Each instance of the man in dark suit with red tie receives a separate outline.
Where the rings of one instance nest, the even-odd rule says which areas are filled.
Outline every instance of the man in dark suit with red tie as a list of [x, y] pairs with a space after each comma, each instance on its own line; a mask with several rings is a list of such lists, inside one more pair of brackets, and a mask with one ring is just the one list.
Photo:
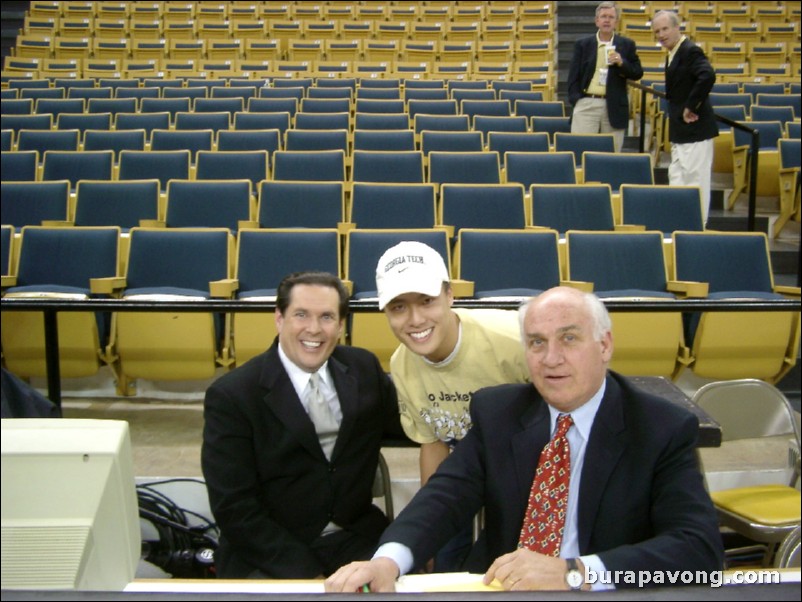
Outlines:
[[[476, 392], [472, 404], [473, 429], [381, 537], [381, 545], [371, 561], [347, 564], [325, 582], [329, 591], [354, 591], [367, 583], [372, 591], [392, 591], [395, 578], [419, 566], [469, 518], [484, 507], [485, 529], [466, 568], [485, 572], [485, 583], [496, 581], [507, 590], [563, 589], [590, 589], [584, 577], [618, 571], [715, 571], [723, 569], [723, 550], [715, 510], [705, 489], [695, 453], [698, 424], [696, 417], [671, 403], [633, 387], [628, 380], [606, 369], [614, 351], [609, 315], [598, 297], [560, 286], [536, 297], [522, 308], [522, 334], [533, 384], [501, 385]], [[541, 461], [561, 438], [568, 439], [568, 492], [543, 489], [532, 495], [533, 486], [541, 483], [537, 473], [550, 468]], [[565, 511], [540, 510], [531, 501], [536, 497], [564, 495]], [[564, 437], [556, 423], [570, 415]], [[604, 587], [626, 587], [629, 583], [606, 583]], [[543, 514], [528, 516], [533, 509]]]
[[[213, 513], [222, 533], [215, 557], [218, 578], [323, 578], [343, 563], [370, 557], [388, 520], [371, 501], [382, 437], [402, 437], [395, 389], [375, 356], [366, 350], [338, 345], [348, 310], [348, 293], [339, 278], [326, 273], [301, 273], [288, 276], [279, 285], [276, 304], [277, 339], [270, 349], [212, 383], [205, 396], [202, 466]], [[321, 412], [327, 416], [324, 427], [314, 415]]]

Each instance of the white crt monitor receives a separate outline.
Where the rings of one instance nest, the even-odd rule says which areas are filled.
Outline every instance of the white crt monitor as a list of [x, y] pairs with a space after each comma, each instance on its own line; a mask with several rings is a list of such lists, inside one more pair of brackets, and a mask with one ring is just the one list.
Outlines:
[[115, 420], [59, 419], [19, 419], [2, 419], [2, 530], [1, 571], [2, 589], [55, 590], [93, 590], [122, 591], [134, 578], [141, 551], [140, 527], [128, 422]]

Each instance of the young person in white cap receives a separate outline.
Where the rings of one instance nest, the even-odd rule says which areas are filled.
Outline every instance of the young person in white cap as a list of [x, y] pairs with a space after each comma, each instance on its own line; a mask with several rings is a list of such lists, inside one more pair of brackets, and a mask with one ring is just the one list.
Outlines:
[[[529, 382], [529, 374], [521, 341], [519, 323], [516, 311], [453, 308], [453, 296], [449, 274], [442, 256], [432, 248], [420, 242], [405, 241], [387, 250], [378, 261], [376, 275], [379, 307], [387, 317], [391, 328], [401, 344], [390, 359], [391, 374], [397, 389], [402, 426], [409, 438], [421, 444], [420, 459], [421, 485], [425, 485], [429, 478], [471, 427], [469, 406], [472, 395], [478, 389], [496, 384]], [[443, 549], [435, 560], [434, 569], [439, 572], [455, 571], [469, 550], [470, 535], [458, 551]]]

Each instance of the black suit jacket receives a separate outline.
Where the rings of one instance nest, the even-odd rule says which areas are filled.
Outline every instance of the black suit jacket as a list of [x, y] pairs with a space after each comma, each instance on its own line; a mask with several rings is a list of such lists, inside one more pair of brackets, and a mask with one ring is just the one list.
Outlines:
[[[669, 140], [675, 143], [687, 143], [698, 142], [718, 136], [718, 128], [712, 106], [709, 100], [709, 95], [716, 81], [715, 72], [702, 49], [687, 38], [682, 42], [665, 74], [666, 93], [669, 111]], [[699, 120], [693, 123], [684, 123], [683, 112], [686, 107], [699, 116]]]
[[395, 389], [374, 355], [364, 349], [337, 346], [328, 363], [344, 416], [330, 463], [325, 457], [312, 424], [279, 357], [277, 340], [269, 350], [215, 381], [206, 393], [202, 464], [213, 513], [222, 533], [215, 559], [219, 578], [245, 578], [256, 569], [269, 576], [279, 578], [311, 578], [326, 572], [309, 546], [330, 520], [344, 528], [377, 539], [388, 523], [384, 515], [372, 502], [372, 489], [383, 434], [402, 437]]
[[[598, 554], [608, 570], [721, 570], [723, 553], [715, 510], [705, 489], [694, 451], [699, 422], [693, 415], [667, 401], [634, 388], [626, 379], [610, 372], [604, 396], [596, 416], [586, 448], [577, 513], [580, 554]], [[397, 541], [410, 547], [417, 565], [426, 560], [484, 505], [485, 529], [466, 568], [483, 573], [496, 557], [515, 550], [540, 452], [549, 440], [549, 413], [546, 403], [532, 385], [518, 384], [486, 388], [474, 394], [471, 406], [473, 428], [383, 535], [382, 542]]]
[[[606, 102], [610, 124], [617, 129], [627, 128], [629, 119], [627, 79], [638, 80], [643, 76], [643, 70], [633, 40], [616, 34], [612, 41], [622, 58], [622, 66], [610, 65], [606, 87]], [[597, 49], [597, 39], [595, 34], [576, 40], [569, 71], [568, 82], [568, 95], [569, 101], [573, 106], [582, 98], [596, 71]]]

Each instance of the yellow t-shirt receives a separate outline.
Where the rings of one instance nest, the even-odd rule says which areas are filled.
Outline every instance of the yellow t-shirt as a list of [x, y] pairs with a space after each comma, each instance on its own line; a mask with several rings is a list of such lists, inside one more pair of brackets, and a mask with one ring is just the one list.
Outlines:
[[473, 392], [481, 388], [499, 384], [529, 382], [529, 374], [520, 335], [518, 312], [514, 310], [455, 309], [462, 324], [462, 338], [456, 355], [445, 365], [430, 364], [402, 344], [394, 353], [390, 363], [391, 373], [398, 393], [401, 422], [408, 437], [421, 444], [440, 440], [451, 444], [462, 439], [471, 427], [469, 405]]

